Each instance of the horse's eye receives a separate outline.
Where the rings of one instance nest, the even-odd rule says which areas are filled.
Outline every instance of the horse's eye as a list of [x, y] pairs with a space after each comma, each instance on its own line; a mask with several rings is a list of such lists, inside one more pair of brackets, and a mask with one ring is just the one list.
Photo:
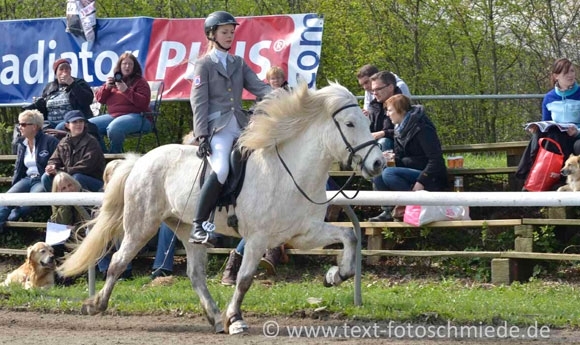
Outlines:
[[352, 127], [350, 128], [354, 127], [354, 124], [351, 122], [347, 122], [346, 125], [348, 127]]

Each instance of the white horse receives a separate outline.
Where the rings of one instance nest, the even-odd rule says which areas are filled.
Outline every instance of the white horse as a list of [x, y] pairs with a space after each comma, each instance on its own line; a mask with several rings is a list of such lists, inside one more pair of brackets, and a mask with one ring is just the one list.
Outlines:
[[310, 203], [298, 190], [295, 183], [314, 201], [326, 201], [325, 185], [332, 161], [355, 163], [367, 179], [380, 174], [384, 164], [384, 159], [369, 130], [369, 120], [363, 115], [355, 97], [345, 88], [333, 82], [330, 86], [314, 91], [302, 84], [291, 93], [283, 92], [259, 103], [249, 126], [239, 139], [241, 147], [252, 152], [247, 163], [246, 178], [235, 209], [239, 224], [239, 235], [225, 225], [225, 213], [216, 213], [216, 231], [230, 235], [243, 236], [246, 240], [246, 247], [233, 296], [221, 320], [218, 309], [207, 288], [206, 275], [207, 252], [205, 246], [188, 243], [188, 238], [199, 193], [199, 182], [197, 178], [202, 162], [196, 155], [197, 147], [173, 144], [158, 147], [140, 158], [129, 156], [116, 167], [107, 186], [99, 214], [92, 222], [92, 231], [58, 269], [64, 276], [72, 276], [84, 272], [105, 253], [111, 241], [123, 238], [119, 250], [113, 255], [104, 286], [95, 296], [86, 300], [83, 305], [83, 313], [94, 314], [105, 311], [116, 280], [139, 251], [157, 232], [162, 220], [170, 226], [184, 244], [187, 255], [187, 273], [210, 323], [217, 332], [242, 333], [248, 328], [241, 315], [241, 303], [251, 284], [260, 259], [266, 250], [287, 243], [296, 249], [310, 249], [343, 242], [344, 250], [340, 264], [331, 268], [326, 275], [324, 283], [328, 286], [337, 285], [354, 275], [356, 238], [351, 228], [333, 226], [324, 222], [326, 206]]

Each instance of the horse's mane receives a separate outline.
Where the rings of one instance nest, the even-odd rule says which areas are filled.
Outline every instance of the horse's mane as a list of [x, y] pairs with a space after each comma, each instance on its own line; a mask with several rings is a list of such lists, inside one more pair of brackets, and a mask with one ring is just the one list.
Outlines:
[[321, 116], [330, 116], [332, 110], [337, 109], [344, 104], [345, 100], [356, 103], [356, 98], [344, 87], [331, 81], [330, 85], [319, 90], [310, 90], [306, 83], [301, 83], [291, 92], [280, 90], [267, 97], [256, 106], [254, 114], [248, 126], [238, 140], [239, 145], [243, 151], [273, 148], [276, 143], [280, 144], [304, 131]]

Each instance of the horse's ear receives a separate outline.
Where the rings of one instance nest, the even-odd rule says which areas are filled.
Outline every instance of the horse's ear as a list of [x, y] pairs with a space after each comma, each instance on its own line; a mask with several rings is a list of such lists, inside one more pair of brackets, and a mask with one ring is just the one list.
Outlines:
[[307, 81], [300, 73], [296, 73], [296, 81], [297, 83], [296, 88], [299, 89], [304, 85], [306, 85], [307, 87], [308, 83]]

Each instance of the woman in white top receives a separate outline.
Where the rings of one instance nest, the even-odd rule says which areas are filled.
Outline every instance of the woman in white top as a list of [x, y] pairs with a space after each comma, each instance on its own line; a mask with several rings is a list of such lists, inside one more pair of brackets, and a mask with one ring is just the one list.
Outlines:
[[[12, 193], [46, 192], [41, 181], [41, 176], [44, 171], [48, 161], [55, 150], [59, 141], [55, 137], [45, 134], [42, 130], [44, 119], [42, 114], [37, 110], [25, 110], [18, 116], [20, 130], [22, 134], [22, 140], [18, 143], [17, 156], [11, 188], [7, 192]], [[2, 232], [6, 221], [15, 221], [30, 211], [33, 208], [29, 206], [22, 207], [0, 206], [0, 232]]]

